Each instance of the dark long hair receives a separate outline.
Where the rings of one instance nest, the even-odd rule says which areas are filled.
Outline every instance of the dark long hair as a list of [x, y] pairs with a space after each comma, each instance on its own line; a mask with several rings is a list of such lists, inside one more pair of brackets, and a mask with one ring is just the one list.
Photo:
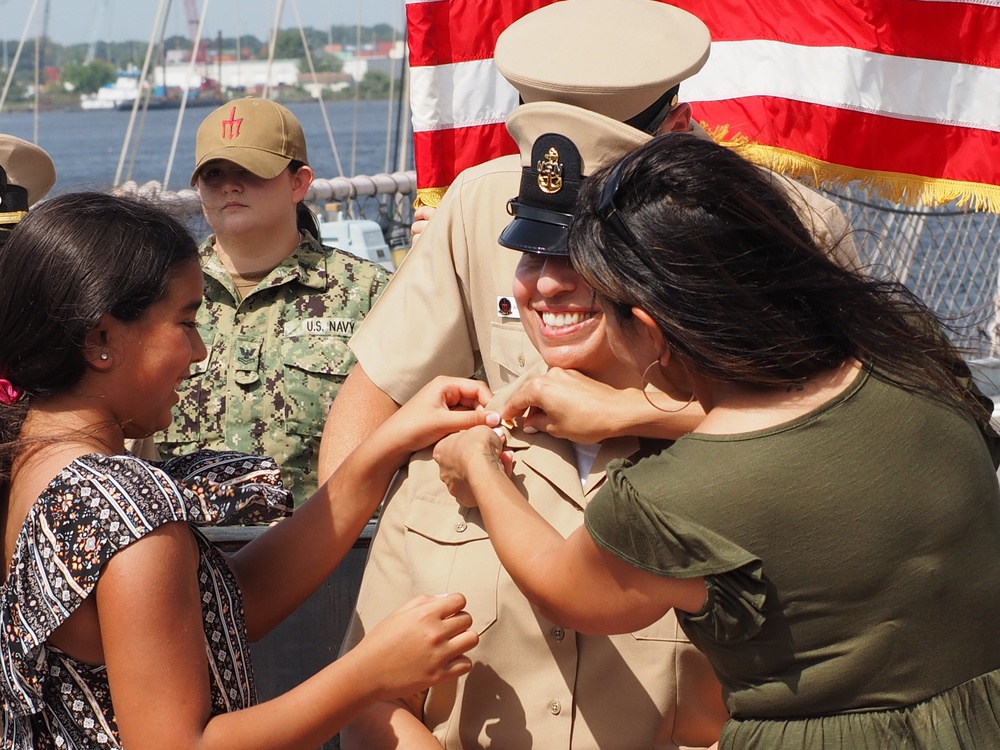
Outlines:
[[787, 387], [854, 357], [872, 369], [875, 375], [910, 390], [962, 407], [984, 423], [990, 415], [963, 377], [969, 372], [959, 353], [945, 339], [939, 319], [913, 294], [898, 282], [870, 278], [837, 265], [804, 225], [775, 176], [709, 140], [683, 133], [657, 137], [613, 166], [596, 173], [582, 188], [569, 240], [571, 261], [617, 319], [627, 325], [634, 305], [645, 310], [655, 319], [673, 353], [694, 371], [713, 380], [760, 388]]
[[197, 242], [178, 221], [148, 203], [95, 192], [82, 192], [55, 197], [33, 208], [14, 230], [0, 253], [0, 354], [0, 375], [24, 394], [15, 404], [0, 404], [0, 497], [4, 497], [11, 464], [18, 449], [18, 436], [32, 399], [63, 392], [78, 383], [88, 367], [83, 352], [84, 338], [105, 313], [124, 321], [135, 321], [164, 294], [173, 271], [182, 263], [198, 261]]

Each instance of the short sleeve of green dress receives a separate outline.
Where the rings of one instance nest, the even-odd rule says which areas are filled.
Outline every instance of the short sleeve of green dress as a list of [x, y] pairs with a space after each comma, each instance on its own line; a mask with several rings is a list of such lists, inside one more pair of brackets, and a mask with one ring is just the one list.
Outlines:
[[722, 682], [732, 720], [726, 726], [719, 748], [1000, 747], [1000, 490], [989, 449], [977, 424], [957, 410], [907, 392], [865, 371], [840, 395], [807, 415], [770, 429], [734, 435], [691, 434], [658, 455], [609, 467], [608, 481], [586, 509], [585, 523], [596, 544], [638, 568], [671, 578], [705, 577], [709, 597], [702, 611], [677, 617], [692, 642], [708, 656]]
[[[6, 580], [0, 590], [0, 703], [3, 709], [3, 747], [24, 750], [35, 748], [120, 748], [105, 666], [81, 662], [51, 645], [47, 639], [93, 592], [105, 565], [115, 554], [167, 522], [186, 521], [193, 527], [220, 524], [233, 514], [284, 512], [291, 506], [291, 496], [281, 486], [278, 468], [271, 459], [205, 451], [172, 461], [154, 464], [131, 456], [86, 455], [74, 460], [50, 482], [31, 508], [19, 534]], [[253, 705], [256, 699], [240, 589], [225, 556], [195, 529], [199, 552], [198, 574], [211, 689], [212, 713], [217, 714]]]
[[[643, 502], [626, 471], [632, 464], [626, 460], [610, 465], [608, 471], [608, 482], [602, 493], [607, 499], [588, 508], [586, 522], [591, 535], [597, 543], [636, 567], [664, 576], [676, 578], [706, 577], [709, 597], [705, 607], [698, 615], [685, 617], [706, 635], [721, 644], [749, 639], [758, 632], [763, 621], [766, 587], [762, 580], [760, 560], [754, 554], [683, 515], [671, 512], [666, 504]], [[661, 456], [658, 462], [669, 464], [669, 458]]]

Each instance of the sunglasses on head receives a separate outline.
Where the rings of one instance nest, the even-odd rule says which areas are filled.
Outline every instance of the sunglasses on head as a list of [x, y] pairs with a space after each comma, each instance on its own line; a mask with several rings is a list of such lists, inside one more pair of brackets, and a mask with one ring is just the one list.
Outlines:
[[625, 223], [620, 214], [616, 201], [621, 179], [622, 171], [629, 159], [626, 157], [617, 163], [610, 172], [600, 194], [597, 206], [597, 214], [600, 221], [611, 228], [627, 245], [635, 247], [640, 244], [634, 234]]

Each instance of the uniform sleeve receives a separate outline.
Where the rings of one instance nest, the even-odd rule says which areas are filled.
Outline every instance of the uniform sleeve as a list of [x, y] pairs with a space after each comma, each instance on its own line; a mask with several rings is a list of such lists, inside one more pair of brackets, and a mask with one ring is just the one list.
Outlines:
[[778, 181], [778, 185], [786, 190], [803, 224], [810, 230], [820, 247], [828, 249], [830, 257], [843, 267], [855, 271], [861, 271], [863, 266], [847, 220], [839, 206], [819, 193], [794, 180], [774, 173]]
[[349, 344], [368, 377], [398, 403], [403, 403], [436, 375], [470, 377], [476, 369], [477, 351], [472, 333], [474, 326], [469, 312], [470, 306], [462, 280], [468, 272], [469, 243], [461, 194], [463, 184], [457, 180], [447, 193], [424, 231], [393, 276], [384, 292]]
[[340, 651], [341, 655], [352, 649], [361, 641], [365, 634], [386, 617], [415, 596], [405, 549], [405, 522], [413, 499], [410, 490], [412, 483], [407, 481], [407, 469], [399, 473], [382, 510], [376, 531], [371, 544], [356, 605]]
[[678, 612], [678, 618], [683, 624], [697, 628], [704, 637], [720, 643], [737, 642], [752, 638], [763, 626], [766, 588], [760, 559], [727, 539], [673, 511], [669, 498], [647, 486], [640, 493], [628, 478], [627, 463], [608, 466], [608, 480], [585, 511], [585, 524], [595, 543], [635, 567], [661, 576], [679, 579], [705, 577], [709, 596], [702, 611], [691, 615]]

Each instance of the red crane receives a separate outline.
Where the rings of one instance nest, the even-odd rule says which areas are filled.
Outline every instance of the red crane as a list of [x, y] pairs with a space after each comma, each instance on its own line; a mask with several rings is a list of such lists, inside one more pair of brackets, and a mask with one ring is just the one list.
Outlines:
[[197, 0], [185, 0], [184, 4], [189, 31], [189, 36], [192, 46], [192, 51], [197, 44], [197, 54], [195, 61], [201, 63], [206, 62], [206, 54], [205, 45], [199, 42], [199, 29], [200, 23], [197, 5]]

